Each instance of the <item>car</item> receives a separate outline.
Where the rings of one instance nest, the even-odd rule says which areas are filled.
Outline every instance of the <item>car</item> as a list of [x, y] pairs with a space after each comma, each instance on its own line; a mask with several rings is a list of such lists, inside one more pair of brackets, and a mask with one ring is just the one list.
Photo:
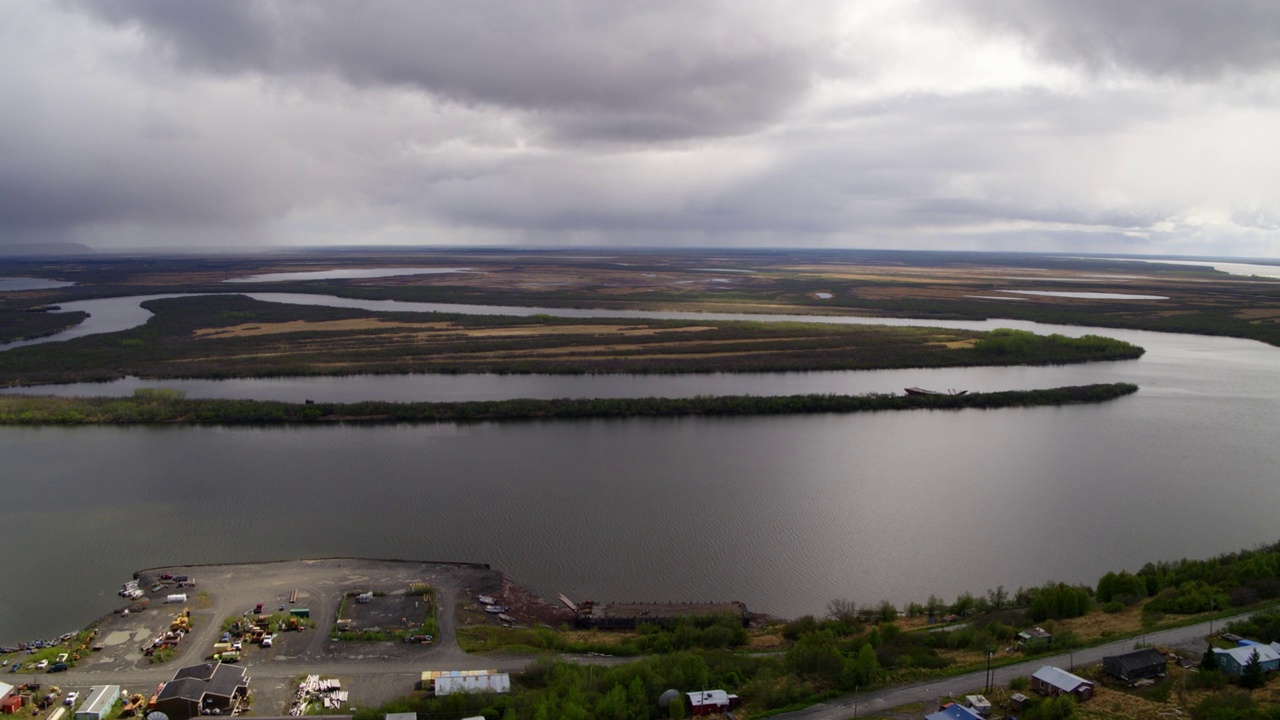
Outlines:
[[48, 667], [49, 663], [48, 659], [43, 659], [38, 662], [35, 666], [37, 670], [43, 670]]
[[10, 668], [9, 673], [15, 673], [21, 668], [21, 663], [15, 662]]
[[64, 705], [69, 706], [73, 706], [78, 699], [79, 692], [75, 691], [70, 691], [66, 696], [63, 702]]
[[67, 653], [60, 653], [53, 662], [58, 663], [63, 663], [67, 662], [68, 658], [69, 657]]
[[50, 666], [47, 672], [52, 673], [63, 672], [68, 670], [68, 665], [64, 662], [57, 662]]
[[268, 648], [272, 647], [272, 636], [264, 636], [261, 642], [261, 647]]
[[280, 604], [278, 608], [278, 611], [282, 612], [285, 610], [285, 606], [284, 604]]

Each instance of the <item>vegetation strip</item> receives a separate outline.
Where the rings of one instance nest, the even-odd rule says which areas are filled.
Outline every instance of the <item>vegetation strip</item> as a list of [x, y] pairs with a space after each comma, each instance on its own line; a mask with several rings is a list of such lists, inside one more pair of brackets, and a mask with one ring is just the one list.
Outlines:
[[0, 398], [0, 425], [183, 423], [433, 422], [573, 418], [716, 416], [858, 412], [886, 410], [1027, 407], [1105, 402], [1137, 391], [1136, 384], [1112, 383], [1047, 389], [964, 394], [904, 395], [880, 394], [858, 395], [817, 394], [790, 396], [704, 396], [687, 398], [521, 399], [492, 401], [396, 403], [391, 402], [329, 403], [291, 403], [248, 400], [186, 399], [179, 390], [139, 390], [130, 398], [80, 398], [11, 396]]

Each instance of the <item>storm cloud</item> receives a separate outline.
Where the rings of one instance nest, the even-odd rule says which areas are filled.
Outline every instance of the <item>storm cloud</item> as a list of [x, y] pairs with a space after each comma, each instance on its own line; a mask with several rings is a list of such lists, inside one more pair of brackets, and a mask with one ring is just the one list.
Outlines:
[[753, 245], [1003, 249], [1277, 255], [1280, 214], [1280, 54], [1277, 12], [1269, 3], [945, 2], [786, 3], [764, 1], [600, 3], [585, 0], [441, 2], [166, 2], [159, 0], [66, 0], [0, 6], [0, 243], [80, 242], [94, 247], [394, 243]]

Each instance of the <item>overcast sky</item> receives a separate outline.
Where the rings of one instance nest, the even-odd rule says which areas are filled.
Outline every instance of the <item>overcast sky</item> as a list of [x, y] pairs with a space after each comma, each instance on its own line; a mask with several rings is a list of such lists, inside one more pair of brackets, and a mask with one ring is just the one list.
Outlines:
[[176, 2], [172, 0], [14, 0], [0, 3], [0, 244], [72, 241], [100, 248], [367, 244], [493, 244], [831, 247], [1022, 250], [1280, 256], [1280, 2], [1047, 0], [901, 2], [478, 0], [462, 2]]

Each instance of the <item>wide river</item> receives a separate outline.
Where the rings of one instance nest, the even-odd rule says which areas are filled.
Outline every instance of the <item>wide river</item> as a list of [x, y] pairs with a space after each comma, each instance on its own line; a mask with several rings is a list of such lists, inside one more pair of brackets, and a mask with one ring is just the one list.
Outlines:
[[[1139, 361], [1056, 367], [655, 377], [431, 376], [111, 384], [57, 388], [82, 394], [128, 394], [135, 387], [180, 387], [197, 396], [340, 400], [900, 391], [905, 385], [976, 390], [1130, 380], [1141, 392], [1101, 406], [735, 418], [653, 419], [334, 427], [53, 427], [0, 429], [0, 533], [8, 579], [0, 585], [0, 643], [60, 634], [121, 604], [114, 592], [135, 569], [153, 565], [342, 555], [488, 562], [549, 597], [561, 591], [575, 599], [743, 600], [754, 610], [786, 616], [823, 612], [831, 598], [902, 602], [1060, 580], [1093, 584], [1107, 569], [1136, 568], [1148, 560], [1202, 557], [1278, 539], [1280, 444], [1280, 349], [1245, 340], [1018, 323], [914, 323], [981, 328], [1009, 326], [1076, 335], [1091, 331], [1137, 342], [1149, 350]], [[256, 298], [329, 303], [327, 298], [254, 294]], [[480, 308], [488, 312], [563, 312], [523, 308]], [[137, 299], [110, 300], [118, 314]]]

